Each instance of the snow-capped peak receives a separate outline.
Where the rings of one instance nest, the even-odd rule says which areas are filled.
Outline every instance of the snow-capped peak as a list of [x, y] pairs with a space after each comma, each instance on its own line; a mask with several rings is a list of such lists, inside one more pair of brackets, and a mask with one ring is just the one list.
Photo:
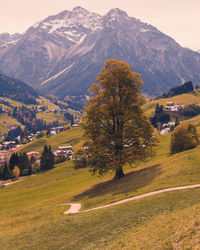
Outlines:
[[102, 28], [101, 16], [98, 14], [90, 12], [83, 8], [79, 6], [74, 8], [71, 12], [66, 10], [56, 15], [52, 16], [49, 17], [33, 26], [35, 29], [39, 29], [46, 32], [51, 35], [54, 35], [65, 38], [73, 43], [80, 43], [87, 34], [94, 31]]
[[113, 27], [117, 25], [120, 25], [127, 21], [129, 18], [126, 12], [124, 12], [124, 11], [117, 8], [113, 8], [115, 9], [111, 9], [107, 14], [103, 16], [103, 22], [105, 26], [109, 27]]

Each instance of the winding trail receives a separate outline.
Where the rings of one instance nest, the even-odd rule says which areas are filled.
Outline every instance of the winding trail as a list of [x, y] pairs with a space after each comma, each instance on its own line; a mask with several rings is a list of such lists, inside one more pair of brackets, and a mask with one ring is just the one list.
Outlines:
[[5, 186], [11, 185], [18, 182], [22, 181], [24, 179], [21, 179], [14, 181], [3, 184]]
[[81, 204], [77, 203], [78, 204], [69, 203], [65, 203], [67, 204], [60, 204], [63, 205], [70, 205], [70, 207], [66, 212], [65, 210], [64, 214], [69, 214], [78, 213], [81, 208]]
[[79, 203], [71, 203], [61, 204], [64, 205], [69, 205], [71, 206], [68, 210], [64, 212], [65, 215], [70, 214], [80, 213], [87, 212], [91, 211], [105, 208], [120, 204], [139, 199], [163, 193], [174, 191], [189, 189], [200, 188], [200, 184], [195, 184], [193, 185], [182, 186], [176, 187], [168, 188], [156, 191], [154, 191], [143, 194], [128, 198], [122, 200], [97, 207], [81, 211], [80, 212], [81, 206], [81, 204]]

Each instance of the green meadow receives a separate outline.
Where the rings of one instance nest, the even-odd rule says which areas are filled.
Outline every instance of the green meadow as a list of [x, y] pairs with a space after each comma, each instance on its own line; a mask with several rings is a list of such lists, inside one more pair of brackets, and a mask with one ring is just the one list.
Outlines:
[[[82, 203], [81, 211], [141, 194], [166, 188], [200, 183], [200, 145], [193, 149], [178, 154], [170, 155], [170, 134], [161, 136], [154, 156], [146, 162], [142, 162], [133, 168], [124, 165], [126, 176], [119, 180], [112, 180], [113, 172], [101, 177], [91, 175], [88, 168], [75, 170], [71, 161], [67, 161], [56, 165], [54, 169], [44, 173], [22, 179], [22, 181], [0, 189], [0, 249], [109, 249], [197, 249], [200, 244], [200, 188], [165, 193], [98, 210], [68, 215], [63, 214], [69, 207], [63, 203]], [[72, 145], [75, 151], [83, 146], [81, 127], [70, 129], [50, 138], [44, 137], [25, 145], [17, 150], [21, 152], [36, 151], [42, 152], [44, 145], [51, 145], [54, 150], [60, 145]], [[199, 127], [199, 117], [195, 117], [189, 121], [194, 123]]]
[[41, 153], [43, 150], [45, 145], [51, 145], [53, 151], [54, 150], [55, 150], [59, 147], [57, 146], [72, 145], [74, 150], [80, 149], [78, 148], [81, 147], [82, 143], [82, 135], [81, 128], [79, 127], [76, 128], [72, 128], [56, 135], [50, 137], [46, 137], [46, 136], [24, 145], [17, 149], [16, 152], [22, 152], [37, 151]]
[[20, 123], [14, 118], [13, 118], [6, 113], [2, 113], [1, 115], [0, 113], [0, 135], [3, 135], [8, 132], [9, 129], [8, 128], [9, 125], [15, 126], [14, 125], [18, 126], [22, 126], [21, 123]]
[[[82, 210], [95, 207], [140, 194], [169, 187], [200, 183], [200, 147], [174, 155], [169, 155], [169, 147], [170, 135], [165, 135], [160, 138], [156, 154], [151, 160], [140, 164], [133, 169], [125, 166], [126, 176], [118, 181], [112, 181], [113, 173], [110, 173], [103, 177], [91, 176], [87, 169], [74, 170], [71, 160], [60, 164], [53, 169], [45, 173], [26, 178], [22, 181], [6, 187], [0, 190], [0, 244], [2, 249], [123, 249], [171, 249], [175, 248], [186, 249], [195, 244], [199, 241], [200, 219], [200, 189], [177, 191], [158, 195], [99, 210], [69, 215], [63, 215], [69, 206], [60, 205], [69, 202], [82, 204]], [[47, 142], [55, 145], [67, 143], [74, 140], [74, 147], [81, 144], [81, 133], [80, 128], [71, 129], [51, 138], [44, 138], [43, 145]], [[27, 146], [30, 150], [42, 148], [41, 144], [36, 141]]]
[[196, 90], [195, 90], [192, 92], [188, 93], [171, 97], [169, 98], [164, 98], [158, 99], [148, 102], [147, 103], [143, 105], [143, 108], [148, 117], [153, 116], [153, 115], [155, 111], [156, 104], [159, 103], [159, 105], [167, 106], [166, 105], [166, 103], [169, 102], [174, 102], [174, 104], [181, 105], [181, 104], [188, 105], [193, 104], [200, 105], [200, 92]]
[[37, 113], [36, 118], [38, 119], [42, 119], [48, 123], [51, 122], [58, 120], [60, 122], [66, 122], [65, 117], [64, 119], [64, 114], [57, 113], [55, 114], [52, 112], [47, 113], [45, 112], [39, 112], [41, 113]]

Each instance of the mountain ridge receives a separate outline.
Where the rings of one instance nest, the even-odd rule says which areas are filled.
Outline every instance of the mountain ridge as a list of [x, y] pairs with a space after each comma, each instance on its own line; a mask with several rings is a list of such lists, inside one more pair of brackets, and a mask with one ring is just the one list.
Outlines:
[[199, 53], [188, 49], [182, 48], [175, 40], [161, 32], [155, 27], [149, 24], [144, 23], [133, 17], [129, 17], [127, 13], [117, 8], [111, 10], [106, 14], [102, 16], [87, 10], [79, 6], [70, 11], [66, 10], [56, 15], [52, 15], [30, 27], [15, 45], [10, 47], [5, 53], [0, 53], [0, 62], [1, 66], [0, 70], [11, 76], [24, 80], [36, 88], [39, 88], [44, 94], [48, 93], [52, 93], [60, 96], [86, 94], [87, 90], [98, 74], [104, 63], [107, 59], [114, 58], [125, 61], [131, 65], [133, 70], [141, 74], [144, 82], [143, 90], [148, 96], [158, 95], [170, 88], [184, 82], [191, 80], [196, 84], [200, 81], [200, 75], [199, 71], [200, 63], [200, 57]]
[[19, 101], [26, 104], [37, 104], [36, 99], [38, 96], [38, 94], [32, 87], [21, 81], [13, 78], [11, 78], [5, 75], [0, 73], [0, 97], [7, 97], [17, 101]]

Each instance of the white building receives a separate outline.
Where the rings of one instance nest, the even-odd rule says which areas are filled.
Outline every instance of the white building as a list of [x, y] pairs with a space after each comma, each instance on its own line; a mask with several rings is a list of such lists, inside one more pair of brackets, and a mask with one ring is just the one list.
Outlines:
[[72, 150], [72, 146], [66, 145], [67, 146], [62, 146], [58, 147], [58, 151], [59, 150], [65, 151]]

